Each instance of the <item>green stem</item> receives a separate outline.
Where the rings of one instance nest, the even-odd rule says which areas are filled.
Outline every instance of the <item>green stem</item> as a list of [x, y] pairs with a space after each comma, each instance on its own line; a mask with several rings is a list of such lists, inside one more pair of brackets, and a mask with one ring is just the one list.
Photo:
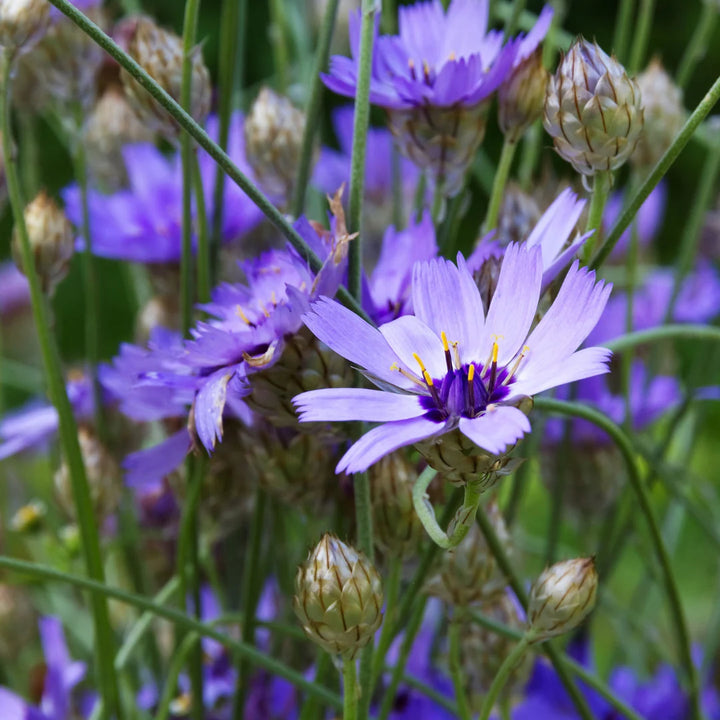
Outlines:
[[284, 18], [285, 14], [282, 0], [270, 0], [269, 6], [270, 12], [270, 23], [269, 33], [272, 50], [275, 73], [278, 92], [284, 95], [289, 83], [289, 74], [288, 69], [289, 65]]
[[162, 694], [155, 715], [155, 720], [167, 720], [172, 713], [171, 708], [172, 702], [177, 696], [177, 684], [179, 676], [190, 652], [199, 644], [199, 637], [194, 633], [186, 636], [175, 652], [172, 658], [168, 669]]
[[355, 661], [347, 658], [343, 662], [343, 720], [357, 720], [358, 716], [358, 692], [356, 668]]
[[[328, 653], [321, 651], [317, 660], [315, 675], [315, 682], [321, 684], [332, 667], [332, 662], [331, 657]], [[310, 697], [305, 700], [299, 719], [300, 720], [320, 720], [320, 705], [315, 697]], [[303, 638], [305, 637], [303, 632]]]
[[374, 653], [372, 675], [372, 679], [368, 691], [371, 695], [376, 686], [383, 669], [386, 656], [393, 639], [393, 630], [395, 626], [395, 618], [400, 587], [402, 563], [399, 557], [391, 557], [387, 579], [384, 584], [386, 598], [385, 611], [381, 633]]
[[306, 110], [306, 116], [301, 148], [300, 158], [292, 205], [294, 217], [299, 217], [304, 210], [307, 188], [309, 183], [315, 136], [320, 123], [320, 118], [324, 88], [321, 76], [327, 66], [333, 30], [335, 25], [339, 0], [329, 0], [326, 6], [318, 39], [318, 44], [315, 56], [310, 94]]
[[80, 190], [82, 215], [82, 225], [81, 230], [84, 242], [83, 259], [83, 284], [85, 309], [85, 341], [87, 360], [93, 396], [94, 418], [98, 436], [103, 441], [107, 441], [107, 430], [104, 417], [101, 386], [98, 377], [99, 347], [99, 337], [100, 323], [98, 314], [99, 302], [99, 295], [97, 291], [96, 264], [92, 249], [92, 231], [90, 223], [88, 192], [87, 162], [85, 148], [81, 135], [82, 121], [82, 108], [78, 105], [74, 130], [70, 141], [73, 148], [74, 168]]
[[529, 647], [532, 637], [531, 633], [527, 632], [503, 662], [489, 689], [488, 693], [485, 697], [479, 717], [479, 720], [488, 720], [500, 692], [505, 685], [511, 673], [516, 667]]
[[586, 263], [588, 262], [597, 243], [602, 231], [602, 219], [604, 210], [612, 183], [612, 174], [608, 171], [601, 171], [594, 175], [592, 196], [587, 219], [586, 232], [594, 231], [592, 235], [587, 239], [583, 250], [583, 256]]
[[640, 71], [646, 53], [655, 7], [655, 0], [640, 0], [640, 7], [637, 21], [634, 25], [634, 31], [633, 35], [634, 39], [628, 66], [629, 72], [633, 75]]
[[[256, 501], [250, 529], [250, 536], [247, 548], [242, 579], [242, 610], [244, 618], [242, 630], [242, 636], [245, 641], [254, 645], [256, 621], [255, 616], [259, 592], [263, 584], [260, 574], [260, 558], [262, 547], [265, 511], [268, 496], [259, 488], [256, 493]], [[250, 673], [252, 669], [248, 662], [244, 659], [238, 664], [237, 685], [233, 706], [233, 717], [237, 720], [242, 720], [244, 713], [244, 708]]]
[[629, 333], [603, 344], [615, 353], [644, 344], [674, 340], [685, 340], [690, 339], [720, 342], [720, 328], [711, 326], [689, 324], [685, 325], [675, 324], [660, 326], [645, 330]]
[[[218, 61], [218, 115], [219, 119], [218, 136], [219, 147], [225, 152], [228, 146], [234, 91], [236, 80], [239, 87], [243, 86], [246, 33], [247, 0], [224, 0], [220, 17], [220, 35]], [[210, 237], [211, 277], [213, 286], [217, 275], [222, 236], [225, 174], [219, 164], [216, 169], [213, 193], [213, 204], [212, 227]]]
[[470, 720], [472, 713], [464, 687], [462, 666], [460, 652], [460, 640], [461, 624], [459, 618], [453, 617], [449, 625], [448, 634], [449, 667], [454, 689], [455, 697], [458, 710], [458, 716], [459, 720]]
[[621, 62], [625, 61], [630, 32], [632, 24], [632, 18], [635, 0], [621, 0], [617, 14], [613, 40], [612, 50], [614, 54]]
[[[232, 161], [227, 154], [212, 140], [201, 126], [130, 57], [106, 34], [73, 5], [69, 0], [50, 0], [50, 2], [79, 27], [114, 59], [177, 121], [178, 125], [188, 133], [241, 189], [307, 262], [313, 272], [319, 272], [323, 263], [277, 208], [273, 204]], [[338, 292], [339, 297], [345, 305], [369, 322], [369, 318], [355, 298], [351, 296], [345, 288], [341, 287]]]
[[[506, 551], [484, 509], [480, 505], [477, 515], [477, 520], [487, 543], [498, 565], [507, 578], [509, 584], [521, 605], [526, 611], [528, 606], [528, 594], [522, 581], [515, 571]], [[594, 716], [584, 696], [572, 680], [566, 667], [563, 663], [561, 654], [552, 642], [545, 643], [545, 651], [576, 709], [583, 720], [594, 720]]]
[[420, 475], [414, 485], [412, 494], [414, 507], [417, 515], [431, 539], [440, 547], [447, 550], [457, 546], [467, 534], [470, 528], [474, 522], [482, 491], [482, 482], [467, 483], [464, 488], [463, 504], [458, 510], [447, 532], [443, 531], [436, 519], [434, 511], [426, 492], [429, 485], [438, 472], [428, 466]]
[[541, 144], [542, 130], [540, 122], [538, 120], [527, 130], [523, 139], [523, 149], [518, 174], [518, 178], [521, 188], [526, 191], [530, 190], [531, 179], [541, 151]]
[[716, 25], [718, 14], [717, 6], [710, 2], [703, 2], [701, 14], [691, 39], [687, 45], [677, 71], [676, 82], [680, 88], [685, 88], [697, 65], [707, 52]]
[[590, 407], [577, 403], [566, 402], [549, 398], [536, 398], [536, 408], [549, 412], [585, 419], [598, 426], [609, 435], [622, 454], [626, 464], [630, 481], [642, 513], [649, 528], [654, 550], [662, 571], [671, 616], [675, 629], [681, 661], [689, 680], [692, 717], [698, 720], [702, 717], [699, 698], [700, 691], [696, 668], [692, 659], [690, 637], [677, 583], [672, 568], [671, 562], [646, 489], [631, 442], [623, 431], [606, 416]]
[[[69, 469], [77, 519], [79, 526], [86, 569], [89, 576], [100, 583], [105, 579], [97, 523], [78, 440], [77, 427], [63, 377], [58, 350], [51, 332], [47, 306], [36, 270], [24, 217], [24, 207], [16, 168], [12, 137], [11, 112], [11, 79], [12, 57], [4, 54], [0, 59], [2, 63], [2, 80], [0, 84], [0, 119], [7, 188], [20, 243], [23, 269], [29, 283], [33, 316], [48, 384], [50, 398], [57, 410], [61, 443]], [[91, 603], [95, 633], [95, 643], [101, 696], [104, 708], [114, 712], [118, 720], [123, 716], [114, 667], [114, 642], [107, 604], [103, 597], [93, 596]]]
[[526, 0], [513, 0], [512, 7], [512, 11], [508, 18], [506, 19], [503, 31], [505, 40], [511, 37], [516, 30], [521, 15], [525, 8]]
[[597, 269], [611, 253], [620, 238], [646, 199], [677, 158], [697, 128], [709, 113], [720, 97], [720, 77], [718, 77], [709, 90], [690, 116], [672, 143], [647, 177], [618, 218], [597, 255], [592, 260], [591, 269]]
[[381, 25], [383, 33], [389, 35], [396, 34], [397, 30], [397, 0], [383, 0], [382, 5], [382, 16]]
[[498, 220], [504, 192], [506, 186], [515, 152], [518, 144], [505, 138], [497, 168], [494, 178], [492, 191], [487, 212], [482, 231], [484, 234], [497, 227]]
[[361, 23], [359, 68], [354, 110], [353, 136], [351, 164], [348, 224], [349, 232], [360, 232], [361, 235], [350, 244], [349, 256], [348, 287], [350, 294], [360, 302], [362, 289], [361, 276], [362, 272], [362, 206], [364, 194], [366, 155], [366, 148], [370, 111], [369, 98], [374, 38], [374, 27], [377, 10], [375, 0], [362, 0], [362, 18]]
[[48, 566], [0, 556], [0, 568], [20, 573], [39, 580], [54, 582], [68, 583], [102, 598], [112, 598], [126, 604], [151, 612], [155, 615], [163, 618], [186, 630], [214, 640], [231, 651], [246, 657], [257, 666], [266, 670], [271, 674], [285, 679], [295, 686], [331, 706], [338, 709], [342, 707], [342, 699], [335, 693], [306, 679], [303, 674], [296, 671], [244, 642], [235, 640], [225, 632], [217, 630], [211, 625], [200, 622], [179, 610], [158, 604], [151, 599], [124, 591], [87, 578], [62, 572]]
[[206, 303], [210, 301], [212, 282], [211, 273], [212, 261], [208, 230], [208, 220], [206, 210], [204, 190], [198, 156], [194, 148], [191, 152], [192, 174], [197, 210], [197, 296], [199, 302]]

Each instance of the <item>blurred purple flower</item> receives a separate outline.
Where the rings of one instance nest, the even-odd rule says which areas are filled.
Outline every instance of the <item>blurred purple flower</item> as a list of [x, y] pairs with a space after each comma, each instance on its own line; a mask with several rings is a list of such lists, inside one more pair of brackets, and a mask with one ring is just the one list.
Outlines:
[[500, 454], [530, 430], [529, 420], [517, 406], [525, 397], [568, 382], [607, 372], [608, 350], [596, 346], [575, 352], [598, 321], [611, 289], [576, 263], [570, 270], [552, 306], [531, 333], [542, 285], [542, 257], [540, 249], [512, 244], [505, 252], [497, 286], [486, 315], [477, 287], [460, 254], [458, 265], [439, 259], [414, 265], [411, 294], [414, 314], [398, 318], [375, 329], [336, 302], [321, 297], [304, 317], [307, 327], [324, 343], [360, 368], [383, 390], [351, 389], [327, 389], [302, 393], [294, 399], [301, 421], [362, 421], [383, 423], [359, 439], [338, 463], [337, 472], [359, 473], [393, 450], [457, 429], [490, 454]]
[[30, 305], [30, 295], [29, 286], [26, 278], [17, 268], [14, 262], [4, 262], [0, 264], [0, 316], [4, 316]]

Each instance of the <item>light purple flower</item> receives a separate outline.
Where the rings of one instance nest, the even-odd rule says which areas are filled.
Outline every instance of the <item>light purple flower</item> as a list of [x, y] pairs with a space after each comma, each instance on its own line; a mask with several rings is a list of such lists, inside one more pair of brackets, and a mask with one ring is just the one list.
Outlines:
[[4, 262], [0, 264], [0, 316], [5, 316], [12, 312], [23, 308], [29, 306], [30, 302], [30, 294], [28, 282], [24, 275], [19, 271], [14, 262]]
[[486, 314], [479, 292], [461, 255], [457, 264], [440, 259], [415, 264], [411, 292], [414, 315], [401, 317], [375, 329], [339, 304], [322, 297], [304, 317], [306, 325], [321, 341], [363, 370], [382, 390], [354, 389], [328, 389], [302, 393], [294, 399], [301, 421], [361, 421], [382, 423], [359, 439], [338, 463], [337, 472], [361, 472], [392, 450], [457, 429], [490, 454], [501, 454], [531, 429], [527, 418], [516, 405], [525, 397], [562, 384], [606, 372], [610, 351], [594, 346], [577, 351], [602, 314], [611, 288], [576, 263], [570, 269], [552, 306], [532, 331], [542, 284], [542, 255], [540, 249], [511, 245], [505, 253], [496, 290]]

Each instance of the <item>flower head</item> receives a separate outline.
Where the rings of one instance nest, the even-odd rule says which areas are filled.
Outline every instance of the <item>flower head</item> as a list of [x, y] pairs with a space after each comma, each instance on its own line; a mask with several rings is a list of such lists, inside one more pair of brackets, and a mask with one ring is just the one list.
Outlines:
[[486, 313], [479, 292], [462, 256], [458, 256], [458, 266], [441, 258], [415, 264], [411, 291], [414, 314], [401, 317], [374, 329], [350, 311], [325, 297], [318, 300], [304, 317], [305, 323], [322, 342], [359, 367], [381, 390], [341, 388], [306, 392], [293, 399], [302, 421], [363, 421], [383, 423], [362, 437], [341, 459], [336, 471], [361, 472], [388, 453], [400, 447], [458, 430], [470, 441], [492, 455], [500, 455], [531, 429], [527, 417], [518, 407], [529, 396], [555, 386], [607, 371], [608, 350], [597, 347], [576, 351], [601, 316], [611, 288], [574, 263], [552, 306], [531, 332], [541, 291], [543, 263], [540, 249], [511, 245], [505, 254], [495, 293]]

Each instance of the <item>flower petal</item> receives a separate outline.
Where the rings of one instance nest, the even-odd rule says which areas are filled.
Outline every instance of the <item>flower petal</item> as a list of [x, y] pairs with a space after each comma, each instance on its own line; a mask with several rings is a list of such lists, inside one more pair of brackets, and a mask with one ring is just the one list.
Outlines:
[[354, 421], [385, 422], [403, 420], [420, 416], [426, 412], [420, 403], [418, 396], [386, 392], [378, 390], [351, 388], [333, 388], [304, 392], [294, 398], [292, 402], [298, 410], [300, 422], [319, 421]]
[[493, 454], [502, 454], [508, 446], [513, 445], [531, 429], [527, 416], [518, 409], [511, 406], [495, 406], [476, 418], [461, 418], [459, 424], [460, 431], [481, 448]]
[[[303, 322], [320, 340], [333, 350], [350, 361], [369, 371], [370, 374], [392, 385], [406, 389], [415, 389], [414, 383], [390, 368], [399, 361], [395, 354], [382, 334], [351, 311], [338, 303], [324, 296], [312, 303], [310, 310], [303, 317]], [[402, 368], [411, 371], [406, 366]]]
[[237, 366], [231, 366], [217, 371], [206, 378], [195, 399], [194, 412], [194, 421], [197, 434], [201, 442], [209, 452], [213, 452], [217, 440], [222, 440], [223, 432], [222, 418], [226, 400], [227, 386], [237, 370]]
[[418, 363], [414, 356], [416, 354], [422, 361], [432, 378], [443, 378], [447, 371], [442, 342], [440, 336], [432, 331], [427, 325], [416, 317], [407, 315], [382, 325], [379, 329], [398, 358], [407, 366], [411, 368], [416, 376], [422, 377]]
[[336, 467], [336, 473], [346, 472], [350, 474], [361, 472], [389, 453], [399, 448], [443, 432], [445, 428], [444, 424], [440, 424], [422, 417], [387, 423], [373, 429], [361, 437], [345, 454]]
[[125, 480], [130, 487], [139, 488], [151, 487], [160, 481], [178, 467], [184, 459], [191, 446], [191, 440], [187, 429], [183, 428], [159, 444], [127, 455], [123, 463], [123, 467], [126, 472]]

